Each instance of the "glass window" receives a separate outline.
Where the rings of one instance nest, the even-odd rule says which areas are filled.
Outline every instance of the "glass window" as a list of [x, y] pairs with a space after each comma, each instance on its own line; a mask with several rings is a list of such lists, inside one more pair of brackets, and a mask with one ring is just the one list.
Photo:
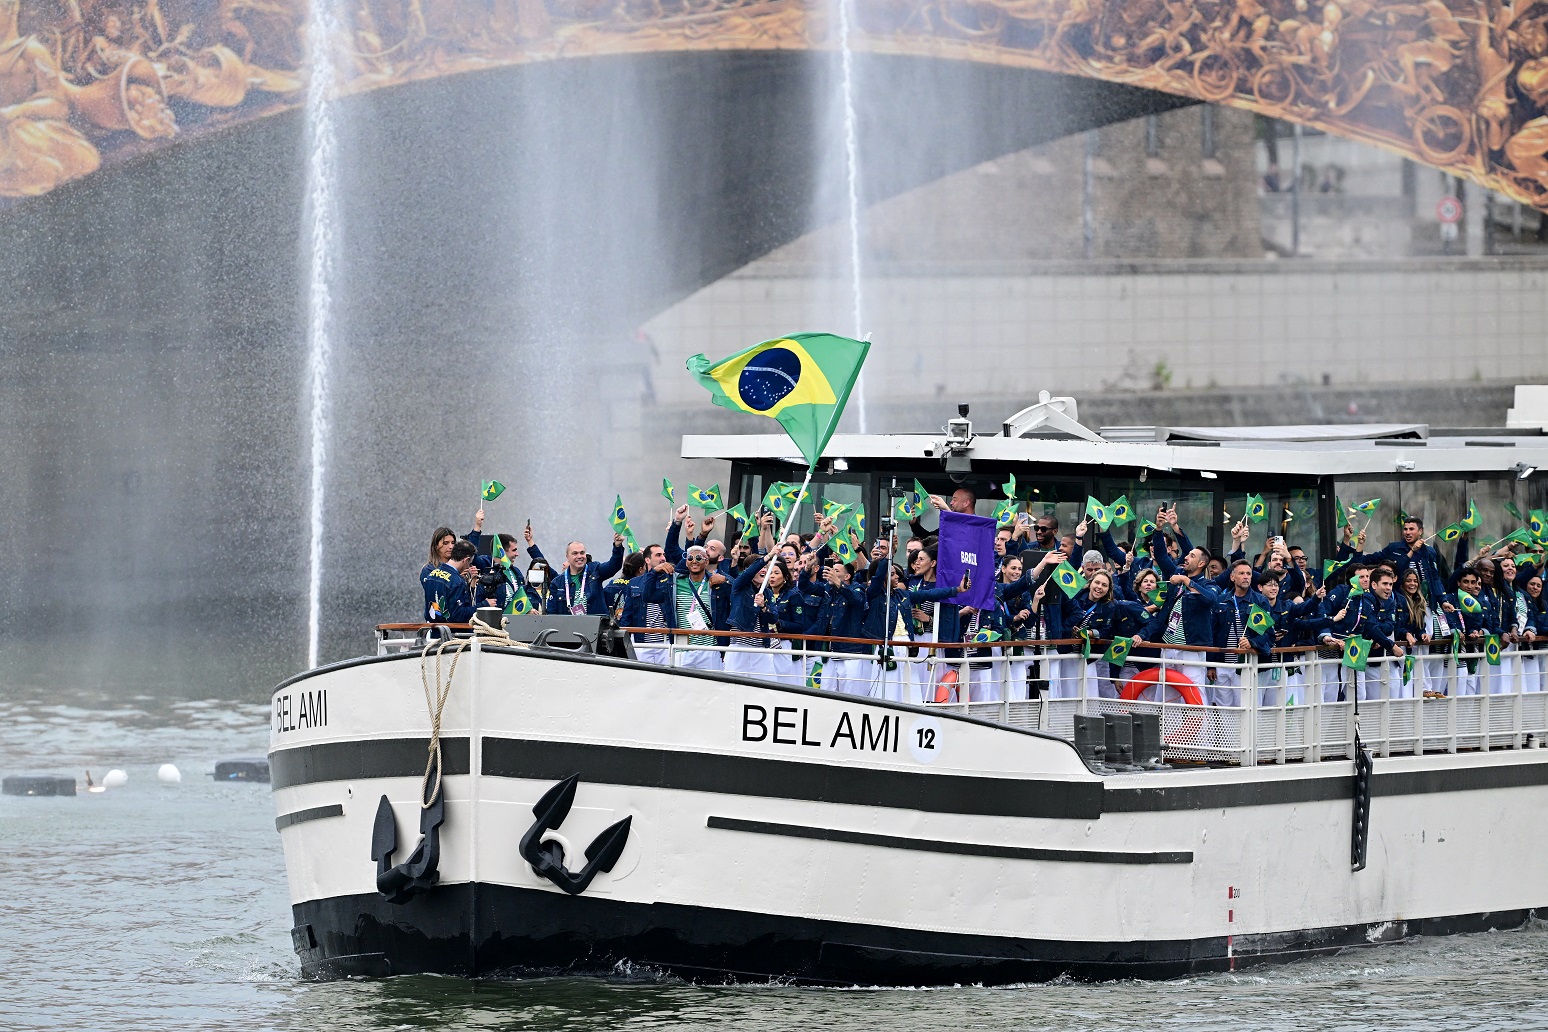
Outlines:
[[1439, 531], [1465, 518], [1470, 500], [1478, 507], [1480, 525], [1471, 535], [1468, 550], [1470, 555], [1523, 525], [1505, 509], [1506, 502], [1517, 506], [1524, 517], [1530, 511], [1530, 491], [1512, 477], [1471, 480], [1430, 478], [1390, 480], [1338, 481], [1336, 493], [1346, 510], [1375, 497], [1383, 502], [1372, 518], [1357, 514], [1349, 518], [1355, 531], [1366, 531], [1365, 552], [1376, 552], [1391, 542], [1401, 540], [1401, 519], [1408, 514], [1423, 521], [1425, 535], [1449, 562], [1455, 554], [1455, 546], [1438, 542]]
[[1127, 497], [1136, 519], [1123, 527], [1113, 529], [1113, 537], [1121, 544], [1131, 541], [1137, 533], [1141, 521], [1155, 522], [1158, 510], [1164, 505], [1176, 507], [1180, 528], [1196, 546], [1208, 546], [1210, 528], [1222, 518], [1214, 512], [1214, 492], [1207, 490], [1182, 490], [1175, 481], [1152, 477], [1145, 482], [1105, 478], [1098, 482], [1102, 502], [1109, 505], [1121, 495]]

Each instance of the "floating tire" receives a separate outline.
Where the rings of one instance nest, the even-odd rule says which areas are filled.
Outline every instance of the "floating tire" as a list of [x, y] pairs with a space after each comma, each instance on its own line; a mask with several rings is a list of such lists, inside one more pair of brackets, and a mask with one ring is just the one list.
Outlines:
[[76, 796], [76, 783], [74, 777], [34, 774], [5, 776], [0, 783], [0, 794], [19, 796]]

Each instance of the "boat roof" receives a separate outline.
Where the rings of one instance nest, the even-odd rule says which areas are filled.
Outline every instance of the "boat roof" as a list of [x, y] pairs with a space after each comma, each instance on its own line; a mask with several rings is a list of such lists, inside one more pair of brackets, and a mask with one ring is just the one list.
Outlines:
[[[1488, 428], [1432, 428], [1424, 424], [1342, 424], [1239, 427], [1105, 427], [1082, 438], [1070, 434], [1017, 436], [976, 433], [955, 451], [972, 462], [1010, 466], [1029, 464], [1077, 465], [1161, 471], [1272, 474], [1326, 477], [1444, 474], [1521, 473], [1528, 467], [1548, 469], [1548, 437], [1535, 430]], [[822, 456], [861, 464], [940, 461], [949, 449], [945, 432], [897, 434], [837, 434], [830, 441]], [[806, 464], [783, 433], [738, 435], [684, 435], [682, 458]]]

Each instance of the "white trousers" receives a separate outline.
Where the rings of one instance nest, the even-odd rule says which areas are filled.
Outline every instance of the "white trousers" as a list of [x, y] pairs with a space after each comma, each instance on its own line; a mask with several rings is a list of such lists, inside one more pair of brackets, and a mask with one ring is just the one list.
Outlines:
[[775, 662], [775, 655], [771, 652], [752, 652], [726, 651], [724, 661], [724, 669], [728, 672], [769, 680], [778, 680]]
[[635, 649], [636, 656], [639, 661], [665, 666], [670, 664], [670, 650], [663, 646], [648, 645], [650, 646], [636, 644]]
[[1078, 655], [1068, 655], [1049, 652], [1043, 658], [1043, 664], [1048, 685], [1047, 694], [1050, 699], [1070, 699], [1079, 698], [1081, 659]]
[[1161, 658], [1166, 661], [1169, 669], [1177, 670], [1192, 681], [1199, 689], [1206, 702], [1211, 701], [1207, 688], [1207, 669], [1200, 660], [1201, 654], [1174, 649], [1162, 648]]
[[719, 671], [723, 669], [721, 653], [715, 649], [707, 648], [693, 648], [676, 652], [676, 666], [680, 668], [686, 668]]

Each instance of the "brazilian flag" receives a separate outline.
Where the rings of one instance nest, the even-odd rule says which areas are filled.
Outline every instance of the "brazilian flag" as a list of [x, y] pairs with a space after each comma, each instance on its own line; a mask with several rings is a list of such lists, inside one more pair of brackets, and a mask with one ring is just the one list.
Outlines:
[[1465, 530], [1459, 522], [1448, 526], [1439, 532], [1439, 538], [1444, 542], [1450, 543], [1458, 540], [1463, 534]]
[[1501, 662], [1502, 641], [1500, 635], [1491, 633], [1486, 638], [1484, 648], [1484, 658], [1490, 665], [1499, 666]]
[[663, 486], [661, 492], [662, 496], [669, 502], [669, 505], [675, 506], [674, 490], [672, 482], [668, 478], [663, 478]]
[[1008, 528], [1013, 526], [1016, 517], [1018, 502], [1012, 498], [997, 503], [994, 510], [994, 517], [996, 521], [997, 528]]
[[1156, 525], [1147, 520], [1141, 520], [1138, 528], [1138, 532], [1139, 537], [1147, 539], [1153, 535], [1156, 529]]
[[1548, 516], [1542, 509], [1532, 509], [1527, 520], [1527, 526], [1536, 544], [1542, 544], [1548, 541]]
[[1357, 579], [1351, 578], [1349, 582], [1349, 589], [1347, 598], [1351, 600], [1367, 593], [1367, 589], [1361, 587]]
[[1051, 578], [1058, 587], [1068, 596], [1072, 598], [1087, 586], [1088, 581], [1065, 559], [1053, 571]]
[[1414, 655], [1409, 653], [1404, 655], [1404, 660], [1402, 670], [1402, 683], [1406, 685], [1411, 682], [1416, 662]]
[[849, 520], [849, 524], [851, 528], [862, 541], [866, 539], [867, 534], [866, 517], [863, 505], [857, 505]]
[[1382, 500], [1379, 498], [1375, 498], [1357, 504], [1353, 509], [1358, 513], [1369, 516], [1375, 512], [1379, 507]]
[[1013, 500], [1016, 498], [1016, 492], [1017, 488], [1015, 475], [1011, 473], [1006, 481], [1002, 486], [1006, 499]]
[[870, 347], [866, 342], [824, 333], [803, 333], [767, 341], [714, 363], [701, 354], [688, 358], [686, 369], [711, 393], [715, 404], [732, 410], [769, 416], [778, 421], [813, 469], [837, 426]]
[[1085, 514], [1093, 519], [1101, 530], [1107, 530], [1111, 521], [1111, 516], [1107, 507], [1100, 503], [1096, 498], [1088, 496]]
[[495, 500], [507, 488], [501, 483], [494, 480], [481, 481], [481, 499], [486, 502]]
[[1462, 650], [1463, 644], [1463, 636], [1460, 630], [1453, 630], [1451, 640], [1449, 651], [1453, 657], [1458, 656]]
[[1150, 603], [1160, 607], [1166, 597], [1167, 589], [1164, 585], [1158, 583], [1156, 587], [1150, 590], [1145, 593], [1146, 597]]
[[1339, 529], [1349, 526], [1349, 514], [1339, 498], [1335, 495], [1336, 525]]
[[1077, 629], [1077, 634], [1081, 641], [1081, 655], [1083, 659], [1089, 660], [1091, 652], [1091, 631], [1087, 628], [1083, 627]]
[[917, 479], [914, 480], [913, 497], [914, 504], [922, 510], [928, 503], [929, 497], [929, 493]]
[[690, 484], [688, 488], [689, 496], [689, 503], [707, 513], [720, 511], [724, 510], [721, 488], [718, 484], [708, 489], [700, 488]]
[[1325, 581], [1340, 564], [1337, 559], [1327, 559], [1323, 561], [1322, 570], [1322, 579]]
[[625, 510], [621, 501], [621, 495], [615, 495], [615, 503], [610, 518], [611, 525], [615, 533], [624, 534], [628, 531], [628, 522]]
[[1245, 515], [1251, 524], [1257, 525], [1267, 519], [1267, 509], [1266, 504], [1261, 494], [1248, 495]]
[[1271, 630], [1274, 625], [1273, 615], [1267, 610], [1255, 604], [1250, 608], [1246, 626], [1252, 633], [1262, 634]]
[[846, 504], [825, 498], [823, 515], [827, 518], [832, 519], [837, 525], [844, 516], [851, 511], [852, 507]]
[[784, 487], [783, 493], [787, 502], [792, 507], [799, 503], [804, 503], [810, 500], [811, 494], [809, 489], [803, 490], [800, 485], [786, 483]]
[[1525, 545], [1531, 545], [1533, 542], [1533, 536], [1527, 528], [1518, 528], [1495, 543], [1497, 548], [1497, 546], [1513, 542]]
[[813, 664], [811, 669], [806, 678], [806, 688], [815, 690], [821, 688], [821, 678], [823, 666], [823, 661], [819, 658]]
[[1468, 512], [1466, 517], [1457, 524], [1463, 531], [1471, 531], [1477, 529], [1481, 522], [1481, 516], [1474, 500], [1470, 498], [1468, 504]]
[[920, 515], [922, 508], [920, 504], [915, 501], [912, 492], [905, 492], [894, 501], [893, 510], [894, 519], [901, 524], [907, 524]]
[[846, 527], [838, 531], [833, 539], [828, 542], [828, 546], [841, 562], [848, 564], [855, 561], [855, 551], [849, 539]]
[[1103, 658], [1108, 663], [1120, 667], [1126, 660], [1135, 645], [1133, 637], [1118, 636], [1112, 640]]
[[1459, 588], [1456, 592], [1459, 607], [1465, 614], [1476, 615], [1482, 613], [1483, 607], [1475, 596]]
[[503, 612], [507, 615], [526, 615], [537, 611], [535, 603], [522, 586], [517, 585]]
[[1367, 667], [1372, 642], [1368, 639], [1358, 636], [1353, 636], [1345, 640], [1341, 664], [1356, 671], [1365, 671]]
[[1111, 526], [1122, 526], [1134, 520], [1135, 516], [1132, 508], [1125, 495], [1120, 495], [1108, 508]]
[[736, 522], [736, 535], [741, 535], [746, 527], [748, 522], [748, 516], [742, 504], [740, 502], [725, 512]]
[[986, 644], [1001, 640], [1001, 634], [991, 628], [984, 627], [975, 631], [969, 641], [976, 644]]
[[786, 493], [790, 486], [783, 482], [772, 482], [768, 488], [762, 500], [762, 506], [777, 517], [783, 520], [791, 507], [789, 498]]

